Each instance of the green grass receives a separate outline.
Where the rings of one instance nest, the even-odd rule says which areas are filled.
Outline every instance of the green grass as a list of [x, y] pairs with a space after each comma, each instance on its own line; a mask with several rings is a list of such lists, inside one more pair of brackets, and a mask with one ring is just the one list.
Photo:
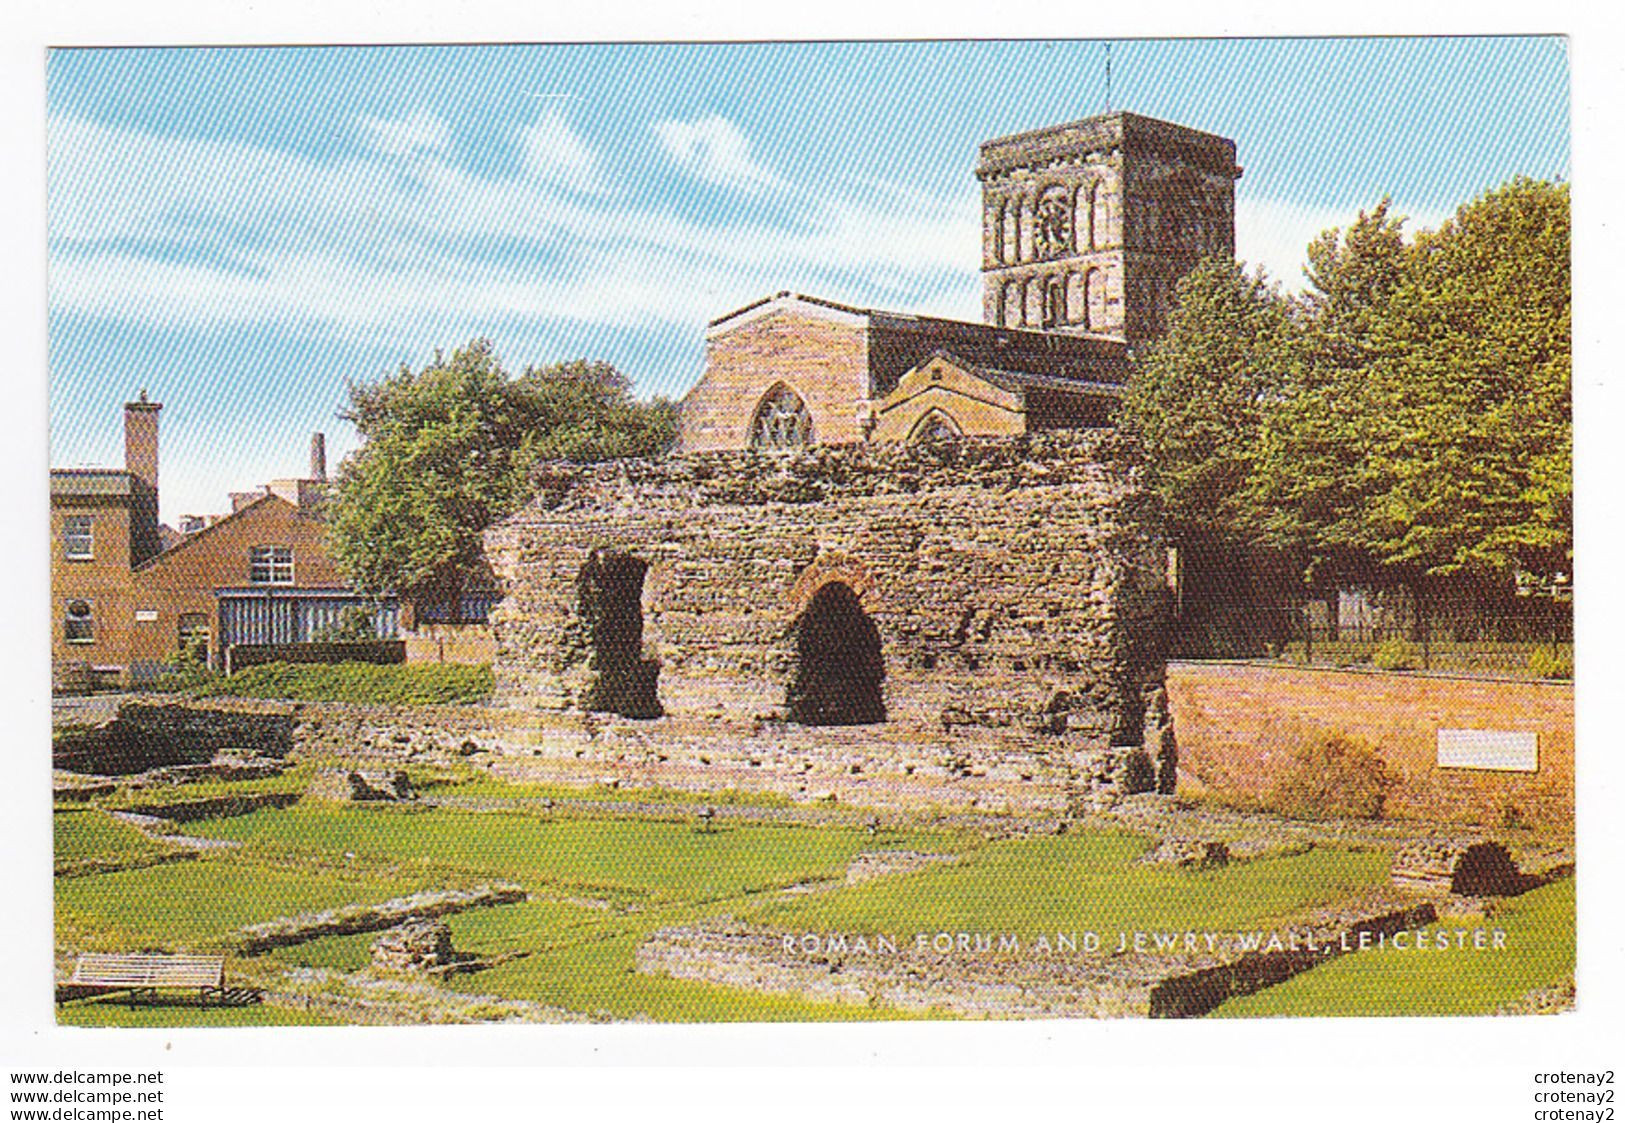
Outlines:
[[[237, 839], [245, 845], [189, 863], [58, 880], [58, 945], [75, 950], [215, 947], [246, 923], [342, 904], [377, 901], [419, 889], [515, 880], [532, 894], [526, 902], [449, 916], [455, 946], [498, 965], [443, 981], [454, 991], [539, 1002], [585, 1013], [666, 1021], [805, 1020], [898, 1017], [896, 1009], [825, 1004], [636, 972], [634, 950], [656, 930], [724, 917], [781, 930], [883, 933], [911, 940], [915, 932], [975, 931], [1026, 934], [1097, 930], [1105, 944], [1120, 930], [1246, 930], [1349, 895], [1386, 877], [1387, 855], [1325, 847], [1201, 872], [1137, 864], [1149, 840], [1113, 829], [994, 841], [943, 831], [884, 832], [872, 838], [862, 829], [731, 823], [703, 833], [689, 823], [407, 807], [299, 806], [188, 824], [200, 836]], [[1541, 889], [1509, 905], [1503, 923], [1521, 958], [1499, 960], [1493, 981], [1468, 953], [1348, 956], [1222, 1011], [1230, 1015], [1482, 1012], [1573, 970], [1572, 883]], [[822, 893], [785, 897], [772, 890], [802, 881], [839, 876], [855, 854], [880, 848], [963, 853], [963, 861]], [[238, 970], [269, 985], [280, 969], [299, 966], [351, 972], [369, 964], [373, 933], [323, 938], [241, 962]], [[154, 1007], [177, 1024], [230, 1024], [216, 1020], [255, 1013]], [[154, 1011], [87, 1010], [63, 1020], [107, 1019], [99, 1024], [153, 1024]]]
[[263, 1004], [229, 1007], [201, 1007], [189, 1004], [126, 1004], [113, 997], [71, 1002], [58, 1008], [58, 1024], [93, 1027], [167, 1028], [233, 1028], [263, 1026], [302, 1026], [347, 1024], [338, 1019], [315, 1012]]
[[1445, 918], [1431, 928], [1505, 928], [1508, 938], [1504, 951], [1372, 949], [1342, 956], [1277, 986], [1224, 1003], [1212, 1016], [1241, 1017], [1336, 1015], [1345, 1016], [1434, 1016], [1487, 1014], [1533, 990], [1573, 978], [1575, 959], [1574, 879], [1567, 878], [1500, 905], [1490, 920]]
[[58, 880], [56, 890], [58, 941], [82, 950], [128, 951], [154, 947], [170, 951], [218, 946], [242, 926], [279, 917], [352, 903], [373, 903], [425, 888], [439, 887], [443, 882], [403, 872], [351, 871], [339, 864], [296, 868], [278, 867], [233, 856], [213, 856], [197, 861]]
[[247, 780], [206, 779], [177, 784], [163, 784], [142, 788], [121, 788], [116, 793], [97, 799], [97, 805], [108, 808], [148, 807], [159, 808], [226, 797], [279, 793], [303, 792], [309, 785], [314, 768], [307, 764], [295, 766], [280, 774]]
[[[740, 894], [836, 873], [859, 851], [875, 847], [875, 840], [859, 829], [724, 825], [706, 833], [682, 822], [553, 818], [522, 813], [468, 812], [444, 809], [368, 809], [301, 805], [287, 810], [263, 810], [242, 817], [189, 823], [187, 830], [202, 836], [242, 840], [249, 855], [312, 856], [351, 852], [361, 861], [389, 863], [404, 869], [451, 870], [474, 876], [517, 881], [527, 886], [557, 885], [658, 900], [693, 902]], [[898, 835], [887, 844], [943, 846], [942, 834]]]
[[274, 663], [253, 667], [197, 688], [198, 697], [223, 696], [399, 705], [470, 703], [481, 701], [492, 692], [492, 678], [489, 666], [425, 664], [372, 665], [359, 663], [311, 664]]
[[1080, 831], [1063, 836], [1013, 839], [985, 846], [958, 865], [935, 867], [905, 878], [884, 878], [832, 894], [811, 895], [762, 907], [757, 919], [787, 931], [818, 930], [896, 934], [958, 930], [1033, 934], [1095, 930], [1105, 939], [1120, 930], [1242, 928], [1340, 898], [1387, 876], [1387, 855], [1320, 848], [1302, 854], [1262, 859], [1201, 872], [1133, 863], [1150, 845], [1143, 837], [1118, 832]]
[[177, 848], [153, 839], [137, 828], [114, 818], [104, 810], [91, 806], [58, 807], [53, 815], [54, 855], [55, 868], [60, 872], [103, 866], [131, 865], [147, 863], [175, 852]]

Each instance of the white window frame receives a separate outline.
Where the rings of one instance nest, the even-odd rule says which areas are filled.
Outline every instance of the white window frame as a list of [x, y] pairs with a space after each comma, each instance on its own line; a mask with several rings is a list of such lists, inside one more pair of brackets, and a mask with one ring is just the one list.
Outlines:
[[[95, 602], [87, 598], [72, 598], [64, 602], [63, 611], [64, 640], [66, 644], [83, 645], [91, 645], [95, 643], [96, 619]], [[70, 622], [79, 624], [89, 629], [87, 634], [76, 636], [70, 633]], [[82, 616], [75, 615], [72, 611], [73, 606], [82, 603], [88, 608], [86, 614]]]
[[[64, 515], [61, 528], [61, 539], [64, 558], [70, 561], [94, 561], [94, 516], [84, 515]], [[83, 541], [82, 549], [76, 550], [74, 543]], [[83, 524], [83, 531], [75, 529], [75, 524]]]
[[255, 585], [290, 585], [295, 584], [294, 551], [290, 545], [259, 545], [251, 548], [249, 554], [249, 583]]

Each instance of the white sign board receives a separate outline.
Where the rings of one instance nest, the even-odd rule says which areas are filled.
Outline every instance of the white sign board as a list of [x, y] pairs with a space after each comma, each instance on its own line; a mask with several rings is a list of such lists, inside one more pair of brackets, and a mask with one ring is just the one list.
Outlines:
[[150, 623], [157, 622], [158, 618], [158, 614], [157, 610], [145, 609], [137, 609], [135, 612], [135, 622], [140, 623]]
[[1538, 770], [1537, 733], [1530, 731], [1463, 729], [1441, 729], [1437, 730], [1437, 763], [1439, 767], [1484, 769], [1488, 770], [1534, 772]]

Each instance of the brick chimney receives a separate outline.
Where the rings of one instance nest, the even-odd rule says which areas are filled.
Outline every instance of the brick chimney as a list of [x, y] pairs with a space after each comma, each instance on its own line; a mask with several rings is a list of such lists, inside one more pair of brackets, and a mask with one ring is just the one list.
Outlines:
[[315, 481], [324, 482], [327, 478], [324, 433], [316, 432], [312, 434], [310, 445], [310, 459], [309, 478]]
[[160, 404], [150, 402], [143, 388], [135, 401], [126, 403], [124, 410], [125, 444], [125, 468], [132, 477], [129, 541], [132, 567], [162, 551], [162, 540], [159, 530], [159, 502], [158, 498], [159, 464], [158, 436]]
[[162, 408], [160, 404], [149, 402], [146, 392], [143, 388], [136, 401], [126, 403], [124, 410], [125, 448], [125, 469], [155, 490], [159, 482], [158, 437], [159, 413]]

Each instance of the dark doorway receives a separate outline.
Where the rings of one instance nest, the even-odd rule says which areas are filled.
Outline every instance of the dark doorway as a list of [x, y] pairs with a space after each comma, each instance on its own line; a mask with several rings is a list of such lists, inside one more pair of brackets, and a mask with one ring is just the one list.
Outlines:
[[642, 589], [647, 563], [631, 555], [615, 551], [597, 550], [591, 555], [578, 580], [578, 605], [589, 645], [589, 681], [582, 698], [582, 708], [634, 718], [656, 718], [664, 713], [657, 696], [658, 662], [643, 656]]
[[881, 691], [884, 669], [879, 632], [849, 586], [838, 581], [822, 586], [791, 629], [797, 655], [787, 694], [787, 718], [804, 725], [851, 725], [884, 722], [886, 714]]

